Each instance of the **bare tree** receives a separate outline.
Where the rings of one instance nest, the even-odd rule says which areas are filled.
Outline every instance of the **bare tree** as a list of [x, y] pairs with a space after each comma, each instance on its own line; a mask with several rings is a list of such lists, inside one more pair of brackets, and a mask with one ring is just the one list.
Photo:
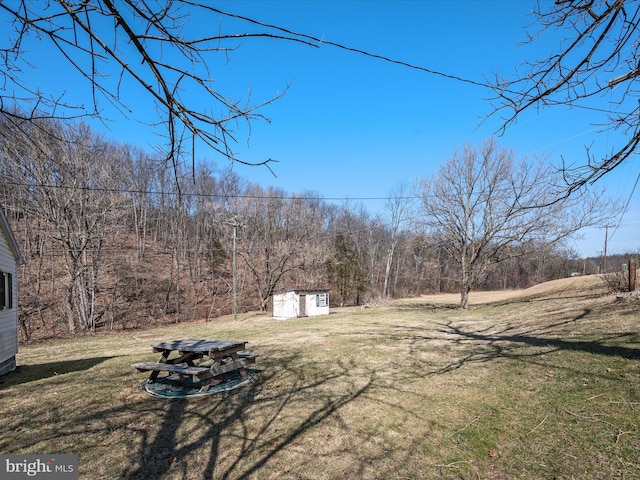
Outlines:
[[412, 198], [408, 196], [409, 187], [404, 183], [398, 183], [392, 192], [387, 202], [387, 210], [389, 214], [390, 224], [390, 237], [384, 278], [383, 297], [389, 297], [391, 268], [394, 260], [394, 255], [400, 239], [401, 228], [403, 224], [407, 219], [408, 211]]
[[129, 179], [129, 183], [128, 187], [131, 205], [131, 225], [136, 238], [136, 249], [138, 262], [145, 256], [148, 231], [148, 223], [149, 211], [152, 206], [150, 201], [153, 178], [157, 160], [155, 159], [138, 148], [133, 147], [124, 150], [124, 159]]
[[[111, 105], [122, 114], [161, 129], [166, 139], [165, 157], [176, 165], [181, 154], [190, 153], [194, 165], [196, 143], [205, 145], [234, 162], [269, 167], [274, 160], [268, 158], [254, 163], [241, 160], [233, 150], [239, 135], [236, 125], [258, 119], [267, 120], [259, 110], [287, 93], [288, 85], [272, 97], [255, 103], [250, 97], [238, 99], [218, 89], [211, 65], [221, 65], [228, 61], [229, 52], [239, 48], [243, 40], [254, 39], [282, 41], [313, 48], [330, 47], [424, 73], [479, 86], [484, 84], [389, 57], [292, 30], [220, 9], [208, 0], [166, 0], [160, 1], [130, 0], [52, 0], [45, 2], [25, 0], [0, 1], [0, 23], [6, 26], [0, 40], [0, 113], [16, 115], [15, 104], [27, 114], [20, 119], [46, 118], [71, 119], [90, 116], [107, 122], [104, 105]], [[37, 63], [30, 52], [31, 43], [38, 43], [38, 49], [50, 48], [64, 71], [75, 74], [85, 81], [87, 100], [74, 101], [66, 91], [53, 91], [50, 84], [33, 84], [30, 72]], [[216, 25], [215, 31], [192, 28], [192, 19], [205, 20], [210, 25]], [[127, 92], [147, 100], [145, 106], [136, 111]], [[150, 110], [158, 112], [156, 124], [145, 116]]]
[[121, 186], [122, 177], [119, 173], [116, 160], [119, 154], [117, 148], [95, 135], [86, 124], [78, 124], [72, 129], [65, 128], [57, 122], [45, 121], [16, 123], [14, 117], [3, 129], [3, 159], [14, 163], [12, 183], [23, 187], [29, 194], [29, 212], [46, 220], [42, 230], [52, 233], [53, 242], [63, 258], [67, 278], [66, 289], [66, 304], [68, 328], [72, 334], [78, 327], [82, 330], [94, 330], [100, 313], [96, 300], [103, 264], [103, 245], [109, 233], [119, 222], [119, 211], [125, 199], [116, 192]]
[[328, 230], [333, 237], [333, 247], [326, 264], [332, 288], [337, 287], [342, 304], [353, 300], [357, 306], [362, 302], [382, 293], [382, 285], [385, 244], [387, 237], [387, 229], [380, 216], [376, 216], [372, 218], [361, 203], [353, 204], [347, 202], [336, 210]]
[[[217, 90], [209, 65], [224, 62], [229, 51], [237, 48], [242, 38], [274, 38], [311, 44], [290, 31], [286, 34], [264, 24], [263, 31], [246, 31], [242, 33], [205, 32], [198, 36], [195, 29], [187, 27], [193, 17], [216, 19], [230, 15], [213, 7], [209, 2], [178, 0], [151, 2], [140, 0], [58, 0], [43, 2], [18, 0], [0, 3], [0, 18], [4, 34], [0, 42], [0, 112], [23, 119], [49, 118], [74, 119], [90, 116], [106, 121], [104, 107], [111, 104], [126, 117], [132, 114], [138, 120], [150, 123], [143, 115], [155, 110], [158, 116], [156, 126], [161, 126], [167, 141], [166, 157], [175, 163], [181, 154], [194, 149], [195, 139], [233, 161], [245, 163], [233, 153], [232, 145], [237, 141], [234, 130], [238, 122], [265, 118], [256, 110], [282, 95], [278, 92], [271, 98], [255, 104], [250, 99], [238, 100]], [[76, 74], [85, 81], [88, 102], [71, 100], [69, 92], [52, 90], [50, 85], [33, 83], [33, 76], [28, 72], [34, 68], [29, 45], [35, 41], [51, 51], [70, 74]], [[128, 91], [143, 92], [148, 101], [144, 113], [131, 111], [132, 98], [126, 96]], [[257, 163], [269, 166], [270, 158]]]
[[558, 183], [556, 170], [542, 163], [529, 163], [525, 160], [517, 161], [511, 151], [499, 147], [494, 139], [488, 139], [478, 151], [468, 145], [442, 165], [438, 174], [421, 181], [419, 194], [422, 199], [425, 227], [438, 237], [447, 254], [458, 264], [462, 309], [468, 308], [469, 293], [490, 265], [555, 244], [574, 235], [582, 228], [596, 224], [607, 216], [608, 211], [598, 198], [584, 194], [556, 201], [559, 189], [552, 186]]
[[[269, 300], [279, 287], [299, 288], [300, 286], [285, 285], [287, 280], [295, 279], [298, 273], [308, 268], [317, 267], [322, 261], [313, 245], [323, 241], [322, 228], [324, 220], [315, 200], [302, 197], [288, 196], [283, 191], [276, 189], [263, 189], [259, 187], [250, 187], [243, 199], [244, 204], [239, 211], [240, 220], [244, 227], [238, 253], [245, 267], [250, 273], [254, 283], [261, 311], [265, 311]], [[307, 287], [320, 287], [317, 285], [307, 285]]]
[[504, 113], [504, 128], [517, 121], [524, 111], [564, 105], [602, 115], [601, 129], [620, 131], [626, 140], [600, 159], [591, 154], [591, 147], [586, 148], [587, 161], [581, 165], [564, 165], [564, 171], [569, 193], [596, 181], [618, 166], [635, 153], [640, 143], [640, 107], [637, 101], [640, 76], [640, 45], [638, 41], [640, 10], [635, 2], [627, 0], [558, 0], [540, 3], [549, 11], [535, 10], [539, 31], [529, 32], [529, 42], [535, 42], [546, 35], [564, 35], [558, 51], [549, 52], [548, 57], [526, 64], [524, 70], [511, 79], [495, 78], [494, 85], [496, 112]]
[[331, 284], [336, 290], [340, 306], [344, 306], [352, 297], [356, 305], [360, 304], [360, 295], [366, 291], [366, 282], [365, 273], [361, 266], [361, 261], [359, 253], [350, 236], [339, 233], [335, 235], [334, 244], [334, 250], [331, 256], [326, 260], [325, 264]]

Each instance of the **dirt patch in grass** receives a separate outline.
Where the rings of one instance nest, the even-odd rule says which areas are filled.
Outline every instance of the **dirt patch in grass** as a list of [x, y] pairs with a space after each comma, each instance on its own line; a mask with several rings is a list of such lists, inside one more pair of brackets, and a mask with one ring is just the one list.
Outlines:
[[[569, 284], [571, 278], [547, 287], [473, 300], [470, 311], [461, 311], [440, 297], [423, 297], [374, 308], [352, 308], [324, 317], [279, 321], [260, 316], [160, 328], [147, 331], [43, 342], [21, 347], [18, 371], [0, 379], [0, 404], [5, 420], [0, 428], [0, 451], [7, 453], [77, 453], [80, 458], [80, 479], [294, 479], [555, 478], [640, 478], [640, 358], [639, 303], [621, 302], [592, 286]], [[133, 362], [156, 359], [149, 344], [163, 340], [194, 337], [248, 340], [250, 350], [261, 355], [256, 365], [261, 371], [260, 380], [234, 393], [185, 401], [164, 401], [147, 396], [139, 389], [144, 376], [130, 367]]]

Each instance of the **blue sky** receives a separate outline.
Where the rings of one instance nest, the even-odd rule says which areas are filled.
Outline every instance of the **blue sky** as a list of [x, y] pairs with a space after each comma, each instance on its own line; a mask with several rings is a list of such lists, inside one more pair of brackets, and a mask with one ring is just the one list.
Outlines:
[[[222, 92], [240, 100], [250, 93], [253, 102], [264, 102], [290, 86], [285, 96], [260, 110], [271, 122], [255, 121], [250, 132], [240, 124], [235, 152], [241, 159], [255, 163], [273, 157], [275, 177], [268, 169], [234, 165], [234, 170], [247, 180], [293, 193], [313, 192], [328, 199], [351, 199], [362, 204], [372, 213], [384, 214], [384, 199], [399, 182], [411, 183], [437, 170], [443, 161], [468, 142], [478, 146], [488, 137], [497, 134], [501, 125], [499, 117], [484, 118], [492, 111], [488, 89], [407, 68], [326, 45], [316, 48], [281, 41], [248, 39], [210, 68]], [[517, 45], [525, 39], [525, 27], [533, 22], [534, 0], [317, 1], [313, 0], [253, 1], [216, 1], [217, 8], [359, 49], [478, 82], [498, 71], [508, 77], [526, 61], [545, 56], [557, 45], [557, 38], [544, 39], [531, 45]], [[543, 156], [556, 163], [562, 158], [578, 163], [585, 160], [585, 145], [593, 144], [594, 152], [602, 152], [616, 146], [615, 134], [599, 132], [586, 112], [556, 109], [528, 112], [498, 139], [500, 145], [514, 150], [517, 156]], [[632, 197], [625, 217], [610, 221], [608, 253], [640, 251], [639, 187]], [[43, 56], [33, 78], [64, 89], [69, 96], [90, 101], [85, 86], [71, 75], [55, 75], [63, 67], [60, 58]], [[119, 141], [146, 146], [158, 141], [149, 128], [106, 109], [107, 115], [114, 120], [106, 134]], [[640, 170], [637, 164], [625, 163], [596, 186], [627, 203]], [[604, 244], [605, 229], [592, 229], [571, 245], [587, 257], [601, 254]], [[189, 27], [199, 31], [242, 30], [244, 25], [215, 15], [191, 20]], [[136, 117], [153, 119], [150, 104], [133, 90], [122, 98], [132, 109]], [[199, 146], [196, 157], [224, 169], [228, 162]]]

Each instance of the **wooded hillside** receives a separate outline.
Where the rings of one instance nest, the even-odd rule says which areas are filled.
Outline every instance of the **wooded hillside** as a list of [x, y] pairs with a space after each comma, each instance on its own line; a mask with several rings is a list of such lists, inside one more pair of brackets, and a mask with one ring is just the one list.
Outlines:
[[[459, 288], [457, 271], [437, 239], [424, 232], [409, 208], [413, 197], [390, 198], [387, 211], [372, 216], [361, 204], [328, 202], [315, 192], [292, 193], [251, 184], [231, 170], [217, 170], [207, 164], [185, 165], [177, 173], [167, 160], [134, 147], [107, 140], [83, 124], [70, 126], [52, 122], [13, 124], [5, 117], [1, 126], [0, 197], [27, 263], [20, 271], [20, 326], [23, 339], [106, 329], [132, 328], [152, 324], [214, 318], [232, 312], [234, 244], [237, 264], [237, 302], [239, 311], [266, 310], [273, 292], [288, 289], [330, 288], [332, 305], [360, 304], [384, 298], [453, 291]], [[479, 289], [505, 289], [524, 288], [542, 281], [569, 276], [572, 272], [595, 273], [599, 267], [558, 246], [492, 265], [479, 284]], [[406, 202], [406, 212], [398, 219], [398, 202]]]

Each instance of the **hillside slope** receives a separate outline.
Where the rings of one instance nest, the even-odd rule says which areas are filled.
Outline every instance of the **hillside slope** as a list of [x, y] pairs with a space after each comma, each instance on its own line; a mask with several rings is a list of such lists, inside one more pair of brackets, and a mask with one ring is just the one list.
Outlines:
[[[541, 297], [553, 295], [579, 293], [595, 295], [605, 295], [609, 290], [609, 286], [603, 275], [590, 275], [584, 276], [564, 278], [541, 283], [526, 289], [518, 290], [491, 291], [487, 292], [483, 291], [470, 292], [470, 305], [502, 301], [510, 299], [533, 297]], [[420, 300], [431, 303], [444, 304], [456, 304], [460, 302], [460, 293], [445, 293], [447, 294], [425, 295], [420, 296]]]

